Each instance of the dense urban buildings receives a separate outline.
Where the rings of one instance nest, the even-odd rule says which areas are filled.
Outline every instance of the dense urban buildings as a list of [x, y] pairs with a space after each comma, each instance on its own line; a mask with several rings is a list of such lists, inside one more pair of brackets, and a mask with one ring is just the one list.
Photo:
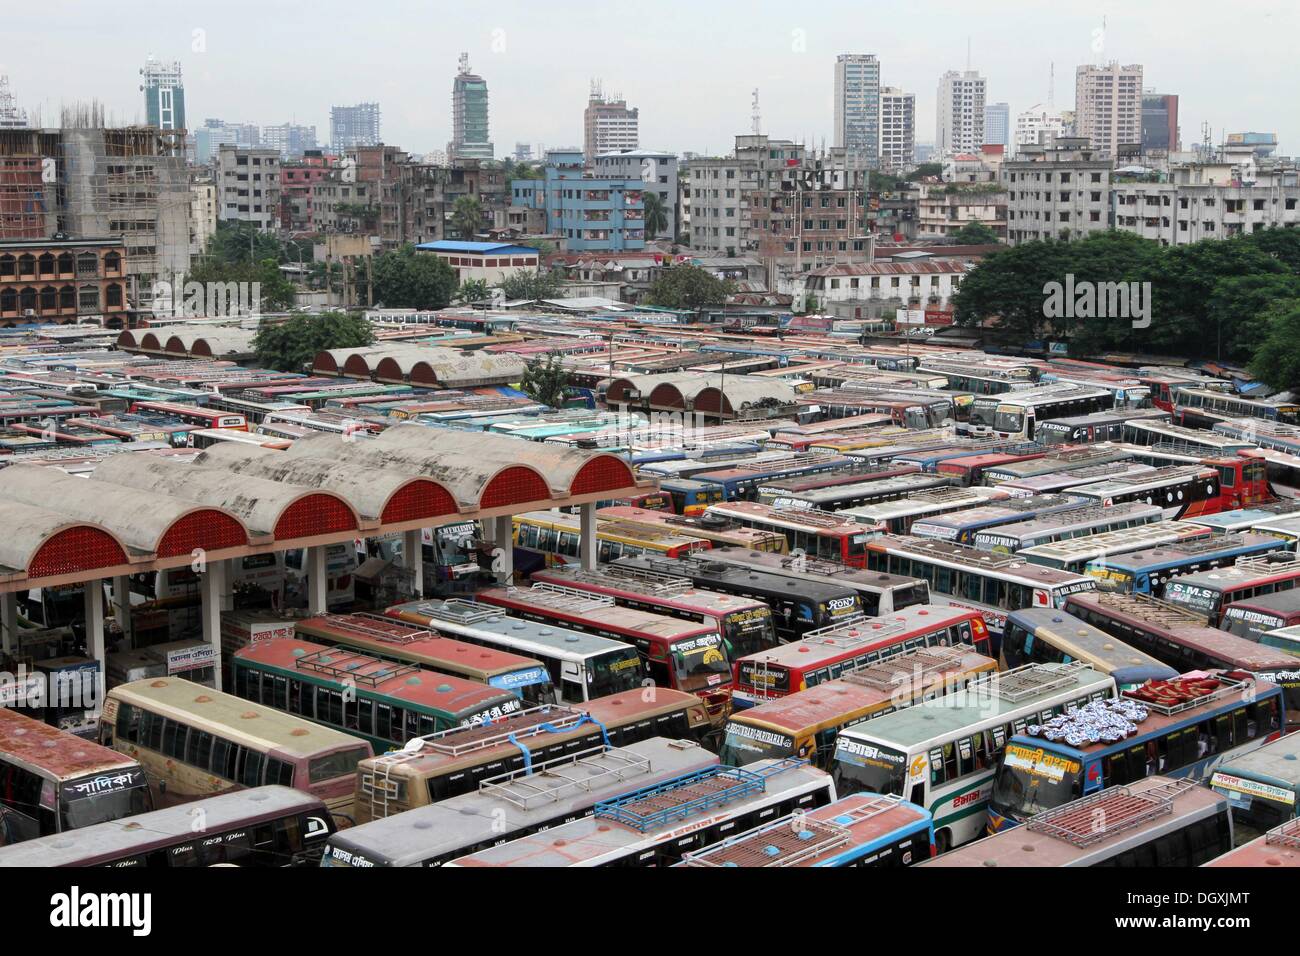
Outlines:
[[[643, 181], [643, 192], [657, 194], [667, 219], [667, 228], [660, 232], [670, 238], [675, 236], [679, 213], [679, 191], [678, 158], [674, 153], [658, 151], [633, 149], [625, 151], [596, 155], [591, 167], [596, 177], [629, 180], [639, 178]], [[656, 237], [647, 234], [647, 239]]]
[[489, 103], [487, 83], [483, 78], [470, 71], [468, 54], [461, 54], [458, 72], [453, 82], [452, 103], [452, 117], [453, 137], [447, 148], [448, 159], [493, 159], [494, 150], [489, 131]]
[[1004, 102], [986, 104], [984, 112], [984, 132], [983, 143], [1006, 146], [1010, 146], [1010, 109], [1008, 104]]
[[1033, 240], [1079, 238], [1093, 232], [1104, 231], [1110, 227], [1110, 193], [1113, 164], [1103, 150], [1094, 147], [1084, 138], [1062, 137], [1050, 146], [1023, 146], [1015, 158], [1002, 163], [1002, 173], [1007, 191], [1007, 239], [1012, 244]]
[[262, 127], [259, 145], [278, 150], [282, 160], [300, 159], [306, 152], [318, 149], [316, 127], [287, 123], [279, 125]]
[[584, 157], [587, 163], [593, 163], [598, 155], [635, 150], [639, 147], [639, 109], [629, 108], [625, 100], [617, 96], [606, 97], [598, 84], [594, 84], [584, 114]]
[[1123, 65], [1113, 62], [1103, 66], [1081, 65], [1076, 70], [1075, 105], [1075, 132], [1077, 136], [1088, 140], [1094, 148], [1103, 151], [1112, 158], [1118, 157], [1121, 146], [1139, 145], [1143, 140], [1143, 69], [1141, 65]]
[[583, 153], [576, 150], [549, 150], [546, 156], [543, 180], [516, 180], [511, 183], [511, 206], [546, 211], [546, 233], [561, 236], [564, 252], [641, 250], [645, 243], [644, 212], [644, 183], [639, 175], [626, 178], [606, 178], [585, 174]]
[[937, 96], [937, 121], [935, 149], [939, 155], [976, 151], [985, 141], [986, 79], [977, 71], [967, 69], [963, 72], [953, 71], [944, 72], [940, 80]]
[[278, 229], [280, 222], [280, 152], [268, 147], [248, 148], [223, 145], [219, 147], [216, 165], [216, 180], [219, 201], [218, 216], [221, 221], [250, 223], [264, 231]]
[[1049, 145], [1057, 138], [1072, 134], [1072, 120], [1069, 112], [1056, 109], [1051, 104], [1038, 104], [1016, 115], [1013, 150], [1018, 153], [1023, 146]]
[[1178, 95], [1149, 92], [1142, 96], [1141, 143], [1144, 151], [1157, 150], [1167, 152], [1177, 152], [1181, 149], [1178, 110]]
[[879, 60], [873, 54], [840, 54], [835, 63], [834, 86], [834, 146], [845, 149], [847, 154], [869, 165], [875, 165], [881, 154], [881, 77]]
[[95, 238], [83, 237], [30, 240], [0, 240], [0, 325], [43, 324], [61, 324], [93, 319], [122, 328], [129, 308], [124, 244], [120, 238]]
[[350, 106], [332, 106], [330, 114], [330, 148], [335, 155], [342, 155], [347, 149], [359, 146], [374, 146], [382, 143], [381, 124], [381, 111], [378, 103], [368, 102]]

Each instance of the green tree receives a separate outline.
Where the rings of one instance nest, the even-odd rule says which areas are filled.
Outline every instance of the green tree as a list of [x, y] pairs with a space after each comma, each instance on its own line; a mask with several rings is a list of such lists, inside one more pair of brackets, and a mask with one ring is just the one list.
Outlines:
[[1275, 226], [1267, 229], [1257, 230], [1244, 237], [1243, 241], [1274, 257], [1293, 273], [1300, 274], [1300, 229], [1295, 226], [1279, 227]]
[[281, 312], [291, 307], [295, 299], [295, 287], [282, 273], [276, 260], [268, 257], [253, 266], [246, 261], [241, 263], [229, 263], [210, 259], [192, 267], [185, 277], [186, 282], [211, 283], [238, 283], [250, 288], [255, 282], [258, 287], [258, 307], [261, 312]]
[[[259, 263], [267, 259], [280, 263], [297, 259], [288, 255], [284, 244], [274, 235], [261, 230], [251, 223], [227, 220], [219, 222], [216, 232], [210, 237], [205, 252], [205, 261], [228, 265], [246, 265], [250, 263]], [[303, 261], [311, 261], [310, 249]]]
[[482, 227], [483, 218], [482, 205], [477, 197], [469, 196], [460, 196], [453, 204], [451, 219], [451, 227], [463, 241], [472, 241]]
[[490, 298], [491, 294], [490, 288], [486, 280], [480, 279], [463, 280], [457, 290], [456, 298], [463, 303], [471, 303], [485, 300]]
[[409, 244], [375, 257], [372, 265], [375, 301], [394, 308], [437, 309], [447, 307], [455, 291], [457, 282], [454, 272], [444, 260], [436, 256], [417, 252], [413, 245]]
[[274, 323], [262, 322], [252, 342], [258, 361], [262, 366], [282, 371], [302, 371], [321, 350], [364, 347], [374, 343], [373, 329], [364, 318], [339, 312], [330, 312], [314, 315], [296, 315], [283, 322]]
[[647, 191], [644, 194], [644, 227], [648, 238], [653, 238], [668, 228], [668, 219], [663, 201], [657, 192]]
[[507, 300], [518, 300], [522, 301], [555, 298], [559, 297], [563, 287], [563, 281], [558, 273], [550, 271], [527, 272], [522, 270], [513, 273], [502, 280], [498, 285]]
[[533, 359], [528, 361], [520, 385], [520, 390], [534, 400], [542, 404], [557, 408], [562, 406], [565, 390], [568, 385], [570, 377], [569, 373], [559, 364], [557, 354], [553, 352], [547, 354], [545, 360]]
[[1266, 317], [1269, 332], [1249, 365], [1252, 375], [1275, 390], [1300, 390], [1300, 299], [1290, 299], [1277, 302], [1268, 310]]
[[949, 237], [950, 242], [957, 245], [981, 245], [996, 244], [1000, 241], [996, 233], [992, 228], [981, 222], [968, 222]]
[[920, 163], [916, 168], [906, 172], [903, 178], [906, 181], [917, 181], [929, 177], [938, 177], [942, 175], [942, 164], [936, 162]]
[[692, 309], [723, 305], [729, 296], [734, 294], [734, 284], [729, 280], [721, 280], [702, 268], [687, 263], [668, 267], [663, 270], [652, 286], [646, 300], [648, 304], [667, 308]]
[[1215, 331], [1215, 356], [1221, 354], [1229, 359], [1248, 362], [1270, 333], [1270, 308], [1279, 301], [1300, 298], [1300, 275], [1270, 274], [1260, 275], [1229, 276], [1218, 280], [1206, 304], [1207, 334], [1211, 326]]

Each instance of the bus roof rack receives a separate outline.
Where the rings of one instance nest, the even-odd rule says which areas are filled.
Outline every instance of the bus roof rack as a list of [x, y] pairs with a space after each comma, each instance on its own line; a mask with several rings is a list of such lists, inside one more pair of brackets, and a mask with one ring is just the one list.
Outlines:
[[617, 586], [647, 594], [678, 594], [695, 589], [690, 577], [673, 575], [637, 568], [608, 564], [596, 570], [580, 570], [573, 573], [574, 579], [582, 582], [607, 586]]
[[896, 632], [903, 628], [903, 622], [895, 620], [875, 625], [869, 623], [875, 619], [859, 612], [834, 624], [804, 632], [803, 641], [834, 647], [854, 647], [876, 637], [885, 636]]
[[[548, 704], [522, 710], [492, 722], [448, 729], [412, 739], [423, 741], [424, 748], [410, 755], [419, 756], [430, 750], [453, 757], [458, 757], [516, 739], [534, 736], [542, 733], [563, 731], [579, 724], [586, 718], [586, 713], [558, 705]], [[398, 758], [406, 756], [401, 750], [383, 756]]]
[[319, 616], [333, 626], [355, 632], [391, 644], [404, 644], [431, 639], [431, 632], [416, 625], [377, 615], [363, 613], [347, 615], [324, 614]]
[[1280, 565], [1293, 565], [1300, 561], [1300, 554], [1290, 551], [1275, 551], [1267, 554], [1242, 557], [1238, 558], [1233, 567], [1247, 572], [1268, 573]]
[[[1230, 677], [1226, 674], [1219, 674], [1214, 677], [1220, 683], [1217, 687], [1197, 697], [1176, 704], [1166, 705], [1150, 701], [1134, 696], [1135, 690], [1124, 690], [1122, 696], [1136, 701], [1149, 710], [1169, 717], [1203, 705], [1227, 696], [1243, 694], [1254, 683], [1253, 678], [1246, 676], [1239, 678]], [[1171, 682], [1182, 678], [1172, 678]]]
[[1300, 850], [1300, 818], [1293, 818], [1266, 832], [1265, 839], [1267, 844], [1284, 846]]
[[611, 608], [615, 605], [614, 599], [607, 595], [599, 594], [565, 585], [546, 582], [533, 583], [529, 589], [516, 588], [512, 586], [507, 588], [508, 593], [521, 600], [527, 600], [543, 607], [578, 614], [588, 613]]
[[925, 678], [937, 673], [954, 669], [959, 666], [965, 652], [964, 647], [936, 646], [921, 648], [843, 672], [840, 679], [882, 690], [892, 690], [904, 684], [902, 679]]
[[987, 684], [996, 697], [1010, 703], [1017, 703], [1035, 695], [1077, 683], [1080, 671], [1088, 668], [1088, 663], [1080, 661], [1074, 661], [1066, 664], [1042, 663], [1029, 664], [1003, 672], [990, 674], [981, 684]]
[[794, 503], [795, 499], [788, 497], [775, 498], [772, 507], [783, 519], [812, 527], [827, 528], [856, 523], [852, 519], [838, 513], [802, 506]]
[[1082, 595], [1109, 609], [1124, 612], [1166, 627], [1185, 626], [1207, 627], [1208, 618], [1181, 606], [1143, 594], [1098, 589]]
[[[479, 784], [479, 793], [500, 797], [526, 811], [540, 804], [551, 803], [580, 791], [590, 791], [612, 783], [646, 775], [653, 769], [649, 758], [625, 749], [601, 746], [555, 758], [482, 780]], [[542, 786], [541, 779], [554, 785]]]
[[1087, 847], [1156, 817], [1172, 813], [1174, 801], [1181, 794], [1196, 787], [1196, 780], [1181, 778], [1158, 786], [1137, 790], [1130, 786], [1112, 787], [1057, 808], [1046, 811], [1031, 818], [1026, 825], [1030, 831], [1044, 833], [1078, 847]]
[[436, 620], [460, 624], [471, 624], [503, 616], [506, 612], [502, 609], [459, 598], [452, 598], [441, 602], [420, 602], [415, 605], [418, 611]]
[[[383, 682], [402, 675], [421, 672], [421, 668], [413, 664], [400, 664], [382, 660], [354, 650], [332, 647], [298, 656], [295, 660], [295, 667], [344, 681], [351, 681], [356, 684], [374, 688]], [[371, 664], [382, 664], [379, 669], [370, 673], [358, 673], [360, 669]]]

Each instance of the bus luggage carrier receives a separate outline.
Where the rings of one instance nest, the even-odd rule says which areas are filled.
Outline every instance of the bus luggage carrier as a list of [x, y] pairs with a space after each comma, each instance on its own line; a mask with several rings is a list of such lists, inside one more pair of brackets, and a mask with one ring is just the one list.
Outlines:
[[1277, 845], [1300, 850], [1300, 818], [1293, 818], [1268, 831], [1265, 836], [1265, 842], [1270, 845]]
[[[403, 675], [421, 672], [421, 668], [413, 664], [402, 664], [386, 661], [355, 651], [344, 648], [329, 648], [305, 654], [295, 659], [296, 668], [309, 671], [344, 682], [375, 688], [381, 683]], [[382, 666], [369, 673], [361, 673], [361, 669], [377, 664]]]
[[892, 691], [910, 685], [913, 692], [921, 688], [926, 678], [958, 668], [966, 652], [965, 646], [959, 647], [936, 646], [916, 649], [890, 658], [844, 671], [839, 679], [883, 691]]
[[1179, 795], [1196, 787], [1196, 780], [1181, 778], [1168, 784], [1137, 790], [1130, 786], [1112, 787], [1058, 808], [1046, 811], [1029, 819], [1025, 825], [1031, 832], [1040, 832], [1080, 847], [1087, 847], [1150, 820], [1172, 813], [1175, 800]]
[[1033, 696], [1060, 689], [1077, 683], [1081, 672], [1090, 669], [1086, 662], [1075, 661], [1065, 664], [1032, 663], [1003, 672], [990, 674], [986, 679], [972, 684], [972, 688], [989, 689], [996, 696], [1009, 703], [1018, 703]]
[[613, 597], [564, 585], [547, 582], [537, 582], [528, 589], [508, 587], [507, 592], [513, 599], [534, 603], [538, 606], [561, 612], [577, 615], [588, 615], [614, 607], [615, 603]]
[[826, 820], [812, 820], [805, 814], [791, 814], [755, 829], [736, 835], [705, 849], [684, 854], [680, 865], [690, 867], [794, 867], [851, 844], [854, 840], [851, 827], [897, 808], [905, 803], [902, 797], [893, 795], [873, 795], [868, 801]]
[[417, 602], [412, 605], [399, 605], [399, 607], [410, 607], [413, 611], [427, 615], [433, 620], [454, 624], [469, 625], [504, 616], [507, 612], [502, 608], [482, 604], [458, 598], [454, 598], [439, 602]]
[[[1213, 678], [1219, 682], [1219, 686], [1200, 696], [1174, 704], [1163, 704], [1147, 700], [1135, 695], [1132, 690], [1123, 691], [1121, 696], [1137, 703], [1153, 712], [1168, 716], [1173, 716], [1227, 697], [1236, 696], [1243, 700], [1247, 699], [1254, 681], [1252, 677], [1233, 678], [1224, 673], [1219, 673]], [[1172, 678], [1167, 683], [1184, 680], [1184, 678]]]
[[480, 794], [500, 797], [525, 811], [569, 797], [581, 791], [590, 791], [649, 774], [653, 768], [649, 758], [623, 749], [608, 747], [597, 747], [544, 761], [530, 768], [522, 768], [482, 780], [479, 784]]
[[574, 580], [592, 585], [619, 588], [647, 595], [676, 595], [695, 589], [690, 577], [670, 575], [642, 569], [608, 565], [600, 569], [592, 571], [582, 570], [571, 574]]
[[361, 635], [389, 644], [402, 645], [430, 639], [435, 636], [428, 630], [409, 623], [370, 614], [350, 614], [346, 615], [324, 614], [316, 617], [332, 628]]
[[807, 764], [805, 759], [790, 757], [757, 771], [724, 766], [713, 767], [683, 775], [653, 786], [634, 791], [616, 799], [597, 803], [594, 810], [594, 817], [617, 822], [643, 833], [651, 831], [745, 797], [765, 792], [767, 777]]

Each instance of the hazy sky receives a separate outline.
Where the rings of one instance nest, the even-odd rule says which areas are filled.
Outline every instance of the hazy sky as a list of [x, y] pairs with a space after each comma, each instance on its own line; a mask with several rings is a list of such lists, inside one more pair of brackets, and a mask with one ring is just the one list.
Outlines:
[[516, 140], [553, 147], [582, 144], [582, 112], [593, 77], [640, 109], [641, 141], [646, 148], [722, 153], [730, 149], [734, 135], [750, 131], [751, 90], [760, 89], [762, 131], [776, 137], [831, 144], [834, 60], [842, 52], [875, 53], [882, 62], [882, 82], [917, 94], [917, 141], [934, 140], [935, 96], [940, 73], [969, 63], [987, 77], [989, 102], [1008, 101], [1014, 114], [1047, 99], [1049, 64], [1055, 61], [1057, 106], [1073, 107], [1074, 67], [1103, 59], [1144, 65], [1144, 86], [1179, 95], [1183, 146], [1199, 141], [1202, 123], [1209, 123], [1216, 143], [1224, 131], [1275, 131], [1283, 154], [1300, 153], [1300, 88], [1293, 49], [1300, 31], [1300, 5], [1293, 0], [1130, 0], [1124, 4], [1063, 0], [916, 0], [910, 3], [822, 0], [799, 4], [761, 0], [610, 0], [578, 3], [508, 0], [471, 4], [445, 1], [227, 0], [218, 4], [177, 0], [47, 0], [4, 6], [0, 63], [21, 106], [41, 108], [45, 125], [56, 124], [59, 104], [98, 98], [118, 123], [144, 120], [138, 72], [148, 54], [182, 61], [190, 127], [209, 117], [267, 125], [290, 121], [316, 125], [319, 140], [327, 141], [329, 107], [376, 99], [382, 107], [384, 141], [418, 153], [445, 147], [450, 135], [450, 89], [461, 50], [490, 86], [491, 134], [499, 157], [513, 152]]

